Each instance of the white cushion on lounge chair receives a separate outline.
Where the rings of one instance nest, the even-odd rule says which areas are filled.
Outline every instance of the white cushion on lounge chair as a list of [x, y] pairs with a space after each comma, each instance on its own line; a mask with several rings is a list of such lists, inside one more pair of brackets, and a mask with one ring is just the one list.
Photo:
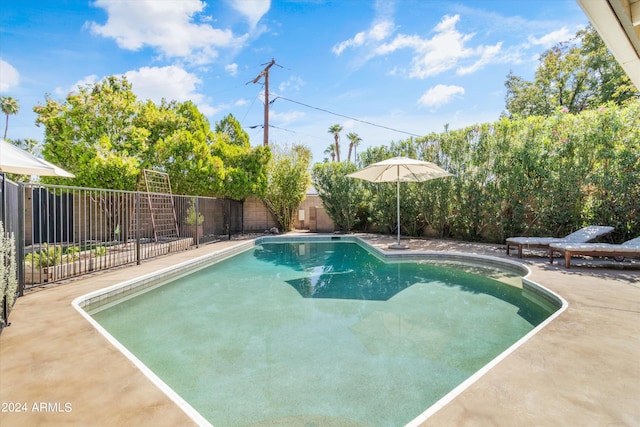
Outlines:
[[582, 243], [587, 242], [609, 232], [613, 231], [614, 227], [608, 226], [588, 226], [574, 232], [562, 238], [544, 237], [516, 237], [506, 238], [507, 242], [511, 242], [523, 244], [550, 244], [556, 242], [571, 242]]
[[622, 255], [626, 253], [638, 253], [640, 250], [640, 236], [618, 245], [617, 244], [595, 243], [569, 243], [563, 242], [550, 244], [550, 248], [574, 251], [605, 252], [611, 252], [613, 251], [618, 252]]
[[514, 243], [524, 245], [548, 245], [554, 243], [559, 243], [566, 242], [564, 238], [542, 237], [513, 237], [505, 239], [509, 243]]
[[567, 242], [551, 243], [549, 246], [549, 260], [552, 264], [553, 260], [554, 252], [558, 252], [564, 255], [566, 268], [570, 266], [571, 255], [605, 256], [622, 257], [635, 257], [640, 256], [640, 237], [638, 237], [627, 241], [620, 245], [601, 243], [573, 243]]
[[511, 237], [506, 239], [507, 247], [507, 255], [509, 252], [509, 246], [518, 246], [518, 255], [521, 256], [523, 247], [527, 246], [532, 247], [544, 248], [549, 247], [550, 244], [561, 243], [585, 243], [591, 240], [593, 240], [614, 230], [614, 227], [608, 226], [588, 226], [574, 232], [562, 238], [544, 237]]

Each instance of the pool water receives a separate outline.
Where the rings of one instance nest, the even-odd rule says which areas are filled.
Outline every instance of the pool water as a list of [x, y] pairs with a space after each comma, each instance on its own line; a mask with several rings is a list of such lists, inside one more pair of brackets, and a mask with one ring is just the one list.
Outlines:
[[274, 425], [400, 426], [409, 422], [548, 317], [553, 310], [528, 291], [458, 269], [417, 262], [385, 262], [354, 242], [320, 242], [316, 243], [266, 243], [152, 290], [92, 314], [93, 318], [214, 426]]

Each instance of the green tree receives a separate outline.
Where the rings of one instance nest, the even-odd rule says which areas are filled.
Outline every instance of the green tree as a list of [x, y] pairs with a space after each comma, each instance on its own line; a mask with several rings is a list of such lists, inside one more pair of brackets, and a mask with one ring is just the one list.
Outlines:
[[229, 114], [220, 121], [215, 124], [215, 132], [222, 135], [226, 143], [244, 148], [250, 148], [250, 139], [248, 134], [243, 130], [241, 125], [233, 115]]
[[572, 41], [560, 43], [543, 53], [533, 81], [528, 81], [511, 73], [508, 74], [505, 83], [507, 91], [506, 100], [506, 115], [526, 117], [533, 115], [549, 116], [558, 108], [566, 108], [567, 112], [576, 113], [612, 101], [620, 105], [630, 99], [637, 98], [639, 94], [624, 71], [617, 62], [593, 27], [589, 26], [577, 33]]
[[343, 129], [342, 125], [337, 124], [333, 124], [335, 125], [330, 126], [328, 130], [328, 133], [332, 134], [334, 137], [335, 152], [336, 158], [337, 161], [340, 162], [340, 144], [339, 146], [340, 133]]
[[251, 147], [249, 135], [243, 130], [240, 124], [231, 113], [215, 124], [216, 134], [216, 139], [212, 146], [213, 154], [222, 159], [225, 166], [225, 178], [222, 196], [238, 200], [243, 200], [249, 196], [263, 197], [267, 183], [267, 173], [271, 152], [268, 146]]
[[62, 103], [47, 97], [45, 104], [40, 104], [33, 108], [38, 115], [36, 123], [45, 126], [43, 154], [46, 159], [74, 173], [76, 177], [70, 180], [73, 185], [128, 190], [135, 189], [141, 162], [140, 153], [146, 150], [146, 143], [149, 133], [146, 129], [135, 126], [134, 119], [139, 112], [140, 106], [125, 77], [121, 79], [111, 76], [98, 83], [80, 88], [79, 93], [70, 93]]
[[33, 108], [38, 115], [37, 124], [45, 126], [45, 140], [43, 152], [45, 158], [73, 172], [77, 176], [70, 183], [80, 186], [132, 190], [136, 188], [141, 169], [150, 169], [169, 173], [174, 193], [184, 194], [230, 197], [240, 201], [249, 195], [262, 195], [266, 186], [266, 167], [270, 155], [268, 149], [251, 149], [247, 135], [233, 116], [228, 116], [216, 125], [217, 132], [212, 131], [208, 120], [191, 101], [179, 102], [162, 100], [159, 106], [150, 101], [143, 103], [138, 102], [126, 78], [109, 77], [100, 82], [80, 88], [78, 93], [68, 95], [64, 101], [59, 102], [47, 97], [46, 102]]
[[140, 154], [143, 168], [162, 171], [169, 174], [173, 191], [179, 194], [200, 195], [209, 196], [222, 194], [227, 171], [223, 159], [211, 148], [221, 138], [211, 130], [208, 120], [190, 100], [180, 103], [173, 101], [169, 102], [163, 101], [159, 107], [150, 102], [143, 106], [135, 123], [149, 132], [146, 152]]
[[323, 203], [324, 208], [338, 230], [348, 233], [360, 222], [359, 214], [364, 210], [364, 203], [368, 198], [361, 180], [347, 177], [348, 174], [356, 171], [356, 166], [351, 163], [331, 162], [333, 163], [317, 163], [313, 166], [312, 175], [312, 181]]
[[211, 138], [210, 131], [206, 128], [210, 125], [204, 116], [198, 112], [193, 103], [189, 101], [182, 103], [162, 99], [159, 106], [149, 100], [140, 106], [140, 110], [133, 121], [134, 126], [148, 130], [147, 149], [143, 152], [138, 153], [141, 159], [141, 168], [150, 169], [158, 169], [168, 159], [160, 157], [157, 146], [176, 132], [183, 131], [193, 132], [199, 129], [205, 134], [207, 139]]
[[192, 133], [186, 130], [178, 130], [156, 144], [157, 155], [163, 162], [156, 168], [169, 174], [173, 192], [177, 194], [200, 195], [210, 196], [221, 193], [225, 175], [225, 170], [222, 160], [213, 154], [210, 148], [205, 134], [201, 133]]
[[324, 151], [323, 153], [329, 157], [325, 157], [325, 162], [328, 162], [330, 157], [331, 158], [331, 162], [335, 162], [336, 157], [335, 144], [330, 144]]
[[3, 139], [6, 140], [7, 138], [8, 123], [9, 119], [9, 115], [16, 115], [20, 108], [18, 101], [14, 98], [9, 96], [10, 97], [0, 97], [0, 108], [3, 114], [5, 114], [5, 128], [4, 135]]
[[[362, 142], [362, 138], [356, 133], [352, 132], [346, 135], [350, 142], [348, 154], [348, 162], [352, 161], [351, 160], [351, 157], [352, 151], [356, 149], [358, 145]], [[356, 164], [357, 162], [357, 153], [354, 157], [354, 160]]]
[[22, 149], [36, 156], [40, 157], [39, 148], [39, 143], [37, 140], [30, 138], [23, 138], [25, 139], [8, 140], [13, 144]]
[[310, 177], [309, 170], [311, 158], [311, 152], [308, 148], [301, 145], [296, 145], [289, 147], [282, 147], [272, 146], [273, 155], [269, 163], [267, 188], [263, 200], [268, 209], [273, 215], [281, 230], [288, 231], [292, 228], [296, 211], [305, 197], [310, 184]]

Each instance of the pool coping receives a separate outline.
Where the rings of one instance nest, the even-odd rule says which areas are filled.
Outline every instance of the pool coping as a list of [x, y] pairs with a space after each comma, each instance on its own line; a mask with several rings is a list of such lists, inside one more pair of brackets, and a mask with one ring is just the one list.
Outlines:
[[72, 302], [72, 306], [108, 341], [128, 359], [160, 390], [170, 399], [190, 418], [200, 426], [213, 426], [205, 418], [140, 360], [100, 325], [85, 308], [90, 307], [94, 309], [110, 303], [111, 300], [131, 297], [223, 260], [250, 249], [264, 242], [274, 241], [279, 243], [308, 241], [325, 242], [339, 241], [356, 243], [366, 248], [384, 260], [420, 260], [441, 261], [444, 257], [447, 261], [470, 262], [480, 264], [489, 263], [491, 267], [521, 276], [523, 288], [527, 288], [557, 307], [554, 313], [445, 395], [408, 423], [404, 427], [417, 427], [457, 397], [503, 360], [529, 340], [564, 312], [568, 307], [568, 302], [558, 294], [528, 278], [532, 272], [528, 267], [520, 262], [488, 255], [446, 251], [432, 251], [416, 250], [410, 251], [384, 250], [369, 243], [358, 236], [346, 235], [305, 235], [285, 236], [262, 236], [227, 247], [160, 270], [76, 297]]
[[[534, 425], [538, 426], [577, 425], [640, 425], [640, 343], [640, 274], [638, 262], [615, 263], [607, 260], [579, 259], [567, 270], [560, 261], [550, 265], [546, 254], [532, 251], [519, 261], [532, 271], [531, 278], [565, 298], [570, 306], [560, 316], [424, 422], [422, 426]], [[17, 300], [9, 320], [13, 323], [0, 334], [0, 402], [68, 402], [73, 404], [73, 411], [57, 412], [0, 413], [0, 423], [18, 426], [90, 424], [96, 426], [129, 425], [197, 425], [85, 320], [70, 304], [77, 296], [204, 255], [237, 243], [235, 238], [167, 255], [123, 268], [88, 275], [59, 285], [32, 291]], [[504, 245], [435, 238], [402, 238], [413, 249], [486, 254], [515, 261], [515, 256], [506, 256]], [[395, 235], [357, 234], [374, 246], [384, 247], [396, 241]]]

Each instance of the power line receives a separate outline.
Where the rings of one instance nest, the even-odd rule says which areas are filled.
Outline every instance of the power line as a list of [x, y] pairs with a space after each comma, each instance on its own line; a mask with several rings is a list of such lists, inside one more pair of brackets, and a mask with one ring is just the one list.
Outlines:
[[276, 96], [271, 102], [273, 103], [275, 100], [280, 99], [294, 103], [313, 109], [320, 111], [337, 116], [345, 118], [359, 122], [373, 126], [405, 134], [417, 137], [421, 137], [424, 135], [419, 135], [409, 132], [370, 122], [341, 114], [317, 107], [312, 106], [301, 102], [292, 100], [281, 96]]
[[[269, 127], [272, 129], [277, 129], [286, 132], [295, 134], [302, 135], [312, 138], [323, 140], [323, 138], [319, 138], [317, 135], [313, 135], [293, 130], [280, 127], [270, 124], [269, 123]], [[254, 129], [261, 128], [265, 127], [262, 125], [254, 125], [252, 126], [248, 126], [249, 129]]]

